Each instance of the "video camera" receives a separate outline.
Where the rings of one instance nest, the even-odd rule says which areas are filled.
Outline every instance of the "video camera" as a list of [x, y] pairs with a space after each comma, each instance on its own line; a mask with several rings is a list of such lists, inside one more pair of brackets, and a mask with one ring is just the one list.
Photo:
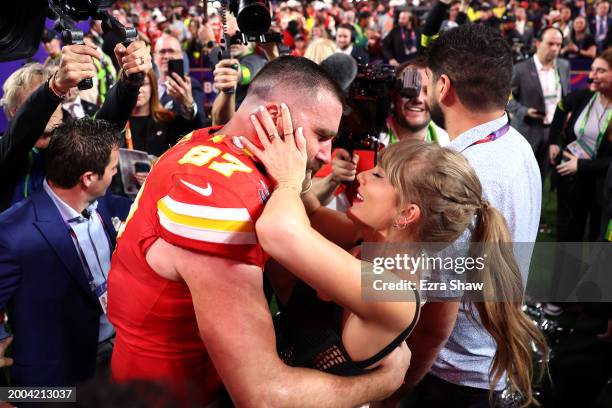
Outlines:
[[395, 66], [389, 65], [359, 65], [357, 75], [349, 88], [347, 106], [341, 120], [338, 136], [335, 140], [334, 146], [350, 150], [378, 150], [380, 144], [378, 140], [379, 134], [386, 129], [386, 119], [391, 115], [391, 102], [396, 94], [406, 98], [413, 98], [419, 95], [421, 90], [421, 77], [419, 71], [414, 68], [405, 68], [398, 77]]
[[[44, 28], [45, 18], [49, 17], [56, 20], [55, 28], [62, 36], [63, 45], [83, 44], [83, 33], [77, 29], [75, 21], [91, 18], [102, 21], [103, 32], [112, 32], [118, 35], [125, 47], [137, 39], [138, 34], [135, 28], [125, 27], [106, 10], [114, 4], [115, 0], [35, 0], [33, 1], [10, 2], [3, 6], [4, 10], [0, 17], [0, 61], [5, 61], [31, 57], [38, 49]], [[89, 89], [94, 85], [90, 78], [79, 83], [79, 89]], [[130, 81], [141, 82], [145, 79], [142, 73], [130, 75]]]

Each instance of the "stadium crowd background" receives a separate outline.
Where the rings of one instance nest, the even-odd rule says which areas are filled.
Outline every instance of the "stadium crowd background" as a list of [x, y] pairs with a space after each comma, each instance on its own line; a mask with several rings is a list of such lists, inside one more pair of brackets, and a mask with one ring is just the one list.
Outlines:
[[[437, 3], [430, 1], [304, 1], [290, 0], [286, 2], [272, 2], [273, 18], [272, 30], [283, 34], [283, 42], [294, 56], [304, 56], [318, 63], [335, 53], [344, 53], [352, 56], [357, 63], [402, 65], [416, 58], [424, 46], [435, 37], [422, 34], [429, 14]], [[441, 32], [465, 24], [482, 24], [499, 31], [511, 46], [515, 64], [530, 59], [544, 40], [543, 35], [547, 28], [554, 27], [563, 34], [561, 43], [554, 52], [569, 63], [568, 89], [558, 95], [557, 102], [570, 91], [588, 87], [587, 80], [594, 60], [612, 45], [612, 20], [609, 1], [562, 0], [502, 1], [452, 1], [444, 8], [448, 12], [440, 27]], [[185, 68], [191, 78], [191, 97], [189, 101], [196, 105], [194, 116], [185, 115], [186, 122], [162, 130], [169, 133], [167, 143], [143, 143], [137, 148], [158, 157], [186, 133], [197, 128], [220, 123], [214, 118], [213, 105], [221, 94], [217, 87], [222, 81], [214, 75], [223, 32], [218, 2], [180, 1], [132, 1], [116, 1], [113, 10], [114, 16], [125, 25], [138, 27], [139, 37], [154, 55], [163, 51], [156, 48], [162, 38], [172, 37], [178, 41]], [[101, 33], [93, 21], [79, 24], [91, 42], [104, 51], [104, 58], [96, 65], [97, 73], [94, 89], [79, 95], [82, 111], [72, 112], [64, 105], [65, 113], [78, 118], [88, 114], [87, 105], [92, 113], [100, 108], [108, 91], [118, 79], [118, 67], [113, 51], [116, 40]], [[51, 69], [56, 69], [61, 57], [61, 44], [49, 20], [39, 52], [29, 60], [0, 63], [0, 82], [4, 84], [9, 75], [26, 63], [36, 61]], [[250, 80], [266, 61], [266, 49], [251, 42], [231, 55], [239, 61], [236, 97], [239, 103]], [[549, 165], [542, 169], [543, 187], [542, 216], [538, 241], [564, 240], [558, 237], [557, 196], [552, 190]], [[574, 241], [594, 241], [603, 237], [599, 218], [591, 214], [589, 231], [585, 217], [581, 231], [573, 231]], [[520, 74], [516, 72], [512, 91], [517, 91], [514, 100], [519, 100]], [[590, 201], [601, 199], [601, 189], [583, 198]], [[157, 84], [161, 74], [147, 76], [148, 85]], [[8, 120], [4, 116], [0, 120], [0, 133], [6, 132]], [[553, 135], [554, 123], [544, 120], [543, 124]], [[169, 106], [162, 100], [163, 106], [152, 104], [158, 112]], [[132, 131], [144, 131], [139, 126], [133, 119]], [[548, 132], [545, 146], [544, 161], [548, 159]], [[557, 306], [551, 305], [549, 311], [552, 315], [558, 312]], [[601, 201], [598, 216], [608, 203]], [[162, 94], [157, 86], [152, 98]], [[142, 184], [146, 175], [135, 175]], [[230, 20], [230, 30], [236, 30], [235, 23]], [[605, 171], [596, 177], [604, 180]], [[129, 142], [124, 140], [123, 145], [130, 148]]]

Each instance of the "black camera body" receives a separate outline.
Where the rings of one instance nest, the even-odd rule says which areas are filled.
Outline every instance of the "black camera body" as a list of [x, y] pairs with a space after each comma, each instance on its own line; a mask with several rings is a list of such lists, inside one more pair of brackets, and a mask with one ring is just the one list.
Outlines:
[[395, 96], [399, 95], [405, 98], [413, 98], [419, 95], [421, 90], [421, 77], [419, 71], [413, 68], [407, 68], [398, 76], [394, 65], [359, 65], [357, 74], [349, 89], [346, 107], [340, 125], [340, 129], [334, 145], [351, 151], [356, 149], [363, 150], [378, 150], [379, 145], [378, 138], [380, 134], [386, 127], [386, 119], [391, 115], [391, 103]]
[[[249, 38], [256, 38], [268, 32], [272, 21], [270, 9], [268, 6], [268, 0], [229, 0], [229, 11], [233, 13], [236, 18], [240, 32]], [[249, 41], [256, 41], [254, 39]]]

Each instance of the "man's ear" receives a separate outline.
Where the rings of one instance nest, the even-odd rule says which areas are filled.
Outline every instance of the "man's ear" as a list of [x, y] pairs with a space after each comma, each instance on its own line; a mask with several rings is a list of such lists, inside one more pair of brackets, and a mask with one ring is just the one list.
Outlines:
[[440, 103], [446, 105], [450, 105], [454, 102], [455, 96], [455, 91], [451, 81], [447, 74], [442, 74], [438, 80], [438, 86], [440, 87], [439, 96]]
[[270, 115], [276, 127], [279, 135], [282, 134], [283, 129], [282, 128], [281, 111], [281, 107], [279, 103], [268, 103], [265, 107]]
[[86, 171], [80, 178], [80, 182], [82, 186], [84, 189], [88, 189], [98, 177], [99, 176], [90, 171]]

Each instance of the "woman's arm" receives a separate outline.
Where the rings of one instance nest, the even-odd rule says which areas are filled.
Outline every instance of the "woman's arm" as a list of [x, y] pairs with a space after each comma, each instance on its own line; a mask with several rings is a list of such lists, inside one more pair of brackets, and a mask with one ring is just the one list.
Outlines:
[[261, 245], [268, 254], [299, 278], [351, 312], [364, 321], [374, 321], [395, 331], [402, 331], [412, 322], [412, 316], [407, 316], [405, 302], [363, 302], [361, 298], [362, 291], [361, 284], [362, 262], [338, 246], [327, 240], [311, 227], [305, 210], [299, 196], [299, 189], [282, 186], [274, 191], [267, 203], [263, 213], [256, 224], [256, 232]]
[[[377, 302], [363, 303], [361, 297], [361, 262], [336, 245], [327, 240], [312, 228], [303, 203], [300, 197], [307, 159], [306, 144], [301, 127], [294, 136], [288, 108], [283, 104], [281, 112], [282, 131], [277, 132], [277, 127], [266, 110], [260, 111], [262, 119], [251, 118], [264, 150], [260, 149], [245, 138], [241, 139], [250, 151], [265, 165], [269, 175], [275, 181], [276, 187], [256, 224], [256, 231], [261, 245], [267, 253], [295, 275], [345, 308], [367, 323], [375, 323], [397, 332], [406, 328], [413, 319], [406, 311], [406, 304], [399, 302]], [[284, 140], [278, 137], [278, 133], [285, 134]]]
[[310, 219], [311, 226], [324, 237], [328, 240], [345, 249], [349, 249], [357, 242], [360, 237], [357, 229], [353, 221], [349, 219], [345, 213], [327, 208], [321, 205], [317, 197], [311, 193], [302, 194], [302, 200]]

